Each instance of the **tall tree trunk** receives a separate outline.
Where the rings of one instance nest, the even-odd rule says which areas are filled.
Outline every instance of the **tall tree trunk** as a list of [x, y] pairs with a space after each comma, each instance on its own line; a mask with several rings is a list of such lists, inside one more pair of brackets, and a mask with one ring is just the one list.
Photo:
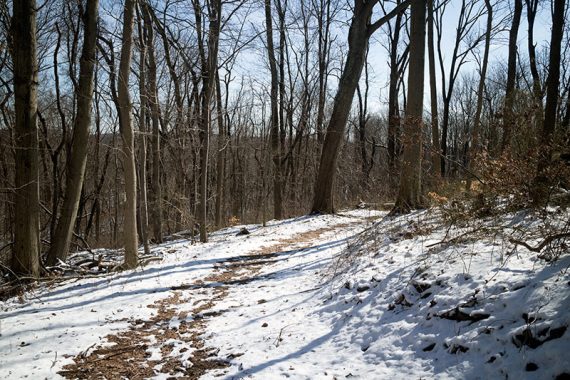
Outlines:
[[339, 82], [338, 89], [334, 102], [333, 109], [327, 129], [323, 145], [318, 173], [315, 185], [314, 196], [312, 208], [312, 212], [334, 213], [335, 209], [333, 196], [334, 180], [336, 176], [336, 165], [354, 95], [365, 61], [365, 54], [368, 43], [368, 26], [372, 7], [365, 2], [355, 1], [354, 12], [348, 36], [348, 53], [345, 65]]
[[427, 28], [429, 69], [430, 85], [430, 98], [431, 120], [432, 150], [430, 155], [432, 162], [432, 174], [437, 177], [440, 172], [440, 149], [439, 126], [439, 119], [437, 89], [436, 67], [434, 45], [434, 0], [428, 0]]
[[152, 153], [151, 188], [149, 199], [153, 238], [156, 243], [162, 243], [163, 239], [162, 230], [162, 187], [160, 181], [160, 149], [160, 110], [158, 101], [157, 80], [157, 69], [154, 45], [155, 41], [151, 13], [148, 3], [143, 3], [143, 13], [144, 23], [146, 30], [146, 43], [148, 51], [148, 90], [152, 127], [151, 147]]
[[14, 273], [38, 277], [40, 273], [39, 188], [39, 170], [37, 116], [37, 102], [38, 68], [36, 48], [36, 0], [15, 0], [13, 4], [12, 33], [12, 45], [14, 76], [15, 113], [15, 163], [16, 167], [15, 190], [15, 216], [13, 253], [11, 268]]
[[201, 62], [202, 72], [201, 110], [199, 119], [200, 161], [199, 182], [200, 198], [198, 212], [198, 218], [200, 225], [200, 242], [207, 242], [208, 238], [207, 231], [208, 167], [208, 159], [210, 144], [211, 119], [211, 102], [215, 87], [215, 74], [217, 70], [218, 50], [221, 16], [221, 0], [214, 0], [208, 4], [209, 29], [208, 33], [207, 50], [206, 54], [200, 25], [201, 23], [201, 10], [198, 0], [194, 0], [194, 7], [197, 29], [199, 54]]
[[137, 190], [136, 177], [136, 169], [134, 149], [134, 135], [132, 121], [132, 106], [128, 87], [131, 67], [134, 16], [135, 0], [125, 0], [123, 23], [121, 54], [118, 77], [119, 124], [123, 143], [122, 150], [122, 156], [125, 180], [126, 203], [124, 207], [124, 222], [123, 235], [125, 254], [124, 268], [129, 269], [135, 268], [138, 263], [138, 256], [137, 252], [138, 244], [136, 221], [137, 204], [136, 195]]
[[217, 107], [218, 141], [216, 160], [216, 171], [217, 175], [216, 188], [215, 219], [215, 224], [218, 228], [222, 226], [224, 193], [225, 171], [225, 156], [227, 141], [227, 137], [225, 132], [224, 119], [224, 106], [222, 103], [222, 98], [219, 74], [219, 70], [216, 70], [216, 103]]
[[507, 80], [505, 98], [503, 132], [503, 136], [500, 148], [500, 152], [503, 153], [510, 145], [515, 116], [513, 111], [515, 93], [516, 77], [517, 51], [517, 41], [523, 5], [521, 0], [514, 0], [514, 9], [513, 18], [509, 35], [509, 48], [507, 74]]
[[398, 147], [397, 138], [398, 131], [400, 127], [400, 114], [398, 100], [398, 96], [399, 88], [398, 84], [400, 76], [400, 66], [398, 58], [398, 47], [400, 39], [402, 20], [402, 14], [398, 14], [396, 17], [394, 27], [393, 34], [390, 40], [390, 76], [388, 100], [388, 140], [387, 142], [389, 167], [394, 172]]
[[55, 265], [58, 259], [62, 261], [66, 260], [77, 215], [84, 178], [89, 142], [89, 129], [91, 121], [94, 82], [93, 82], [96, 50], [98, 7], [98, 0], [88, 0], [86, 10], [83, 16], [84, 22], [84, 40], [80, 62], [80, 71], [77, 92], [77, 112], [74, 123], [71, 151], [68, 163], [65, 192], [61, 214], [57, 224], [55, 235], [48, 252], [47, 265]]
[[282, 197], [281, 174], [281, 157], [279, 137], [279, 124], [280, 120], [279, 115], [278, 98], [279, 76], [278, 78], [277, 64], [274, 51], [273, 33], [273, 29], [271, 11], [271, 0], [265, 0], [265, 17], [266, 27], [267, 49], [269, 60], [271, 80], [271, 84], [270, 99], [271, 103], [270, 128], [270, 141], [271, 151], [274, 168], [273, 195], [274, 215], [275, 219], [282, 219]]
[[557, 112], [559, 93], [560, 76], [561, 48], [565, 19], [565, 0], [554, 0], [553, 22], [552, 26], [550, 47], [549, 64], [549, 71], [546, 86], [546, 103], [544, 113], [544, 119], [541, 137], [540, 153], [536, 176], [533, 182], [532, 196], [533, 200], [537, 205], [546, 200], [546, 193], [545, 188], [548, 184], [547, 170], [550, 165], [552, 146], [557, 116]]
[[322, 145], [324, 138], [324, 128], [325, 104], [328, 79], [328, 71], [330, 59], [329, 55], [330, 45], [330, 33], [331, 1], [325, 0], [318, 0], [318, 14], [317, 16], [318, 30], [318, 86], [319, 90], [318, 97], [316, 128], [317, 140]]
[[542, 103], [543, 99], [541, 80], [536, 61], [536, 47], [534, 41], [534, 28], [536, 15], [538, 11], [539, 0], [525, 0], [527, 11], [528, 30], [527, 39], [529, 59], [529, 65], [533, 80], [533, 91], [534, 99], [535, 119], [536, 131], [539, 132], [543, 119], [543, 107]]
[[148, 92], [146, 72], [147, 50], [146, 41], [146, 33], [148, 29], [146, 25], [141, 25], [143, 21], [140, 16], [140, 12], [137, 11], [138, 19], [138, 27], [140, 51], [139, 52], [139, 94], [140, 98], [139, 125], [140, 133], [138, 151], [138, 216], [140, 236], [143, 244], [145, 255], [149, 255], [150, 251], [148, 235], [148, 214], [147, 171], [147, 144], [146, 140], [147, 128], [148, 100]]
[[398, 5], [388, 14], [370, 25], [370, 19], [375, 2], [370, 0], [364, 2], [356, 0], [354, 7], [353, 16], [348, 37], [348, 53], [343, 72], [340, 78], [337, 93], [335, 97], [331, 117], [328, 125], [321, 155], [319, 168], [315, 185], [312, 212], [334, 213], [335, 209], [334, 205], [333, 192], [337, 161], [354, 95], [365, 61], [365, 55], [370, 36], [382, 25], [405, 9], [410, 2], [405, 1]]
[[477, 93], [477, 99], [476, 110], [471, 135], [471, 145], [467, 152], [467, 161], [468, 175], [466, 183], [466, 187], [468, 191], [471, 189], [471, 183], [472, 179], [470, 173], [473, 168], [473, 160], [477, 155], [479, 151], [479, 137], [480, 123], [483, 104], [483, 99], [490, 49], [491, 36], [493, 19], [493, 8], [490, 0], [485, 0], [487, 15], [484, 52], [480, 72], [480, 76]]
[[368, 54], [368, 48], [365, 55], [364, 74], [364, 94], [360, 89], [360, 85], [357, 85], [358, 109], [358, 146], [360, 153], [362, 177], [360, 179], [362, 186], [366, 186], [368, 180], [369, 170], [369, 165], [368, 156], [366, 148], [366, 130], [368, 119], [368, 104], [369, 82], [367, 58]]
[[404, 125], [404, 149], [398, 196], [393, 213], [405, 213], [422, 205], [421, 182], [421, 164], [422, 152], [423, 118], [424, 73], [425, 59], [425, 37], [426, 15], [426, 5], [424, 0], [413, 0], [411, 4], [410, 54], [410, 61], [408, 75], [408, 91], [406, 113]]

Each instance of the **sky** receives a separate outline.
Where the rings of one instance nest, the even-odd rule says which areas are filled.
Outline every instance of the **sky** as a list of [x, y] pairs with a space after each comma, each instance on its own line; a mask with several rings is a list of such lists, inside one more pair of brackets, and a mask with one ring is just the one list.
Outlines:
[[[387, 40], [387, 28], [381, 28], [370, 38], [370, 47], [368, 57], [368, 64], [370, 85], [368, 105], [371, 112], [381, 112], [385, 110], [387, 102], [389, 75], [389, 58], [385, 47]], [[243, 76], [251, 78], [255, 81], [269, 83], [269, 75], [266, 54], [263, 48], [262, 41], [257, 40], [258, 49], [250, 49], [240, 54], [235, 72], [237, 77]], [[496, 8], [494, 16], [494, 26], [503, 21], [503, 31], [497, 34], [492, 41], [490, 56], [490, 67], [497, 62], [506, 62], [508, 46], [508, 30], [510, 24], [512, 0], [496, 0]], [[442, 41], [443, 51], [446, 70], [449, 70], [450, 60], [455, 40], [455, 30], [460, 12], [461, 0], [452, 0], [445, 12]], [[538, 52], [542, 46], [548, 46], [550, 38], [550, 8], [545, 1], [539, 10], [535, 23], [534, 37]], [[347, 33], [351, 18], [350, 12], [345, 12], [338, 15], [339, 21], [333, 29], [337, 41], [343, 44], [339, 59], [345, 60], [346, 54]], [[526, 7], [524, 7], [518, 37], [519, 52], [523, 61], [527, 56], [527, 37], [528, 29], [526, 15]], [[264, 16], [260, 7], [252, 11], [245, 20], [260, 31], [264, 28]], [[461, 71], [460, 76], [465, 73], [470, 74], [479, 69], [474, 56], [470, 55]], [[424, 88], [425, 94], [424, 99], [427, 110], [429, 106], [429, 70], [426, 50], [425, 71], [426, 84]], [[330, 98], [334, 97], [339, 74], [337, 70], [329, 80]], [[481, 17], [477, 26], [474, 31], [481, 35], [485, 34], [486, 14]], [[436, 61], [438, 81], [438, 93], [441, 94], [441, 83], [439, 66]], [[378, 4], [375, 8], [373, 20], [383, 14]], [[483, 41], [474, 53], [482, 57], [484, 46]], [[274, 37], [277, 47], [278, 37], [274, 32]], [[268, 73], [264, 76], [258, 75], [262, 72]], [[387, 5], [387, 10], [391, 10], [391, 6]], [[352, 106], [356, 104], [356, 96]], [[266, 38], [263, 33], [260, 38]], [[240, 81], [236, 79], [235, 86]], [[481, 7], [485, 7], [481, 1]]]

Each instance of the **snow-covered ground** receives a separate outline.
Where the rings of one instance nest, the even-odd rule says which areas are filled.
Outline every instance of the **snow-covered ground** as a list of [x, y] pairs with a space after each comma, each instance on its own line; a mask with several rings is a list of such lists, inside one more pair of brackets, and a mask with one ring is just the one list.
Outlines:
[[[153, 248], [164, 255], [164, 260], [137, 270], [87, 279], [74, 279], [50, 288], [40, 287], [21, 300], [14, 299], [0, 305], [0, 378], [53, 378], [79, 354], [87, 358], [99, 347], [113, 347], [115, 336], [147, 326], [147, 332], [135, 339], [144, 339], [147, 360], [154, 377], [191, 376], [192, 358], [200, 349], [189, 343], [186, 325], [198, 332], [210, 351], [210, 358], [227, 362], [230, 366], [205, 372], [203, 379], [272, 378], [318, 379], [363, 378], [543, 379], [570, 378], [570, 331], [570, 257], [567, 246], [559, 259], [551, 264], [526, 249], [508, 242], [507, 236], [514, 236], [535, 245], [542, 239], [520, 234], [524, 231], [540, 230], [541, 223], [523, 212], [503, 217], [497, 222], [476, 221], [452, 228], [440, 222], [438, 211], [424, 211], [394, 218], [377, 211], [357, 210], [334, 216], [308, 216], [268, 223], [268, 227], [247, 226], [251, 235], [235, 236], [241, 226], [215, 232], [207, 245], [178, 241]], [[175, 355], [181, 364], [165, 373], [163, 361]], [[562, 221], [569, 219], [567, 211], [555, 217]]]

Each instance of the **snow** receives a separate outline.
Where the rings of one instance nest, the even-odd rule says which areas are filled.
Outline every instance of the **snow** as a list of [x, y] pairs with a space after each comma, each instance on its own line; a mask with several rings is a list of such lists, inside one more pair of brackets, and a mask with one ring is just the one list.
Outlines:
[[[210, 243], [196, 245], [182, 239], [152, 248], [164, 259], [137, 270], [84, 279], [72, 279], [63, 284], [41, 287], [26, 295], [23, 303], [14, 298], [0, 305], [0, 378], [59, 378], [57, 374], [76, 354], [88, 354], [97, 344], [110, 344], [104, 337], [127, 329], [133, 320], [146, 321], [156, 315], [158, 309], [146, 307], [181, 291], [193, 301], [171, 305], [177, 312], [164, 326], [170, 330], [201, 317], [206, 321], [201, 339], [231, 366], [206, 372], [203, 379], [272, 378], [311, 379], [355, 378], [368, 379], [396, 378], [478, 379], [505, 378], [552, 379], [570, 372], [570, 332], [565, 330], [570, 324], [570, 256], [566, 250], [556, 262], [545, 262], [534, 253], [508, 242], [511, 235], [535, 245], [542, 240], [528, 231], [541, 231], [547, 224], [530, 214], [521, 212], [490, 219], [480, 219], [450, 227], [444, 223], [438, 210], [427, 210], [400, 217], [387, 217], [385, 212], [358, 209], [333, 216], [306, 216], [283, 221], [270, 221], [266, 227], [247, 225], [250, 235], [236, 236], [242, 225], [212, 233]], [[195, 348], [176, 338], [160, 343], [153, 335], [147, 339], [149, 360], [164, 360], [161, 345], [172, 345], [169, 355], [178, 357], [188, 367]], [[223, 285], [227, 292], [200, 316], [191, 314], [197, 306], [208, 304]], [[225, 283], [214, 275], [234, 264], [236, 277]], [[569, 211], [549, 210], [561, 226], [570, 218]], [[155, 366], [156, 378], [168, 378]], [[196, 281], [203, 281], [206, 286], [192, 288]], [[254, 254], [258, 261], [250, 265]]]

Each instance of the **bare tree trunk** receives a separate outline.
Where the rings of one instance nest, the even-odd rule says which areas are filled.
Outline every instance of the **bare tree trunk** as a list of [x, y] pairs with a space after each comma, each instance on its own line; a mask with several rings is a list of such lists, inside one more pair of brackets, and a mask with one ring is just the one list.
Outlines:
[[365, 186], [369, 178], [369, 164], [366, 146], [366, 129], [369, 116], [368, 115], [368, 104], [369, 82], [367, 58], [368, 54], [368, 48], [365, 55], [364, 74], [364, 93], [363, 95], [360, 89], [360, 85], [357, 85], [358, 109], [358, 147], [360, 151], [361, 166], [362, 176], [360, 180], [362, 185]]
[[360, 77], [365, 60], [365, 54], [369, 39], [373, 32], [386, 22], [408, 7], [409, 1], [402, 2], [388, 14], [370, 25], [370, 18], [376, 1], [355, 1], [354, 10], [348, 37], [348, 53], [343, 72], [340, 79], [337, 93], [335, 97], [332, 114], [328, 125], [321, 155], [319, 168], [315, 185], [312, 212], [334, 213], [335, 209], [334, 205], [333, 192], [337, 161], [355, 91]]
[[333, 109], [325, 136], [315, 188], [312, 208], [312, 212], [335, 213], [333, 194], [334, 180], [336, 176], [336, 165], [354, 95], [362, 70], [365, 60], [365, 54], [368, 43], [368, 26], [371, 10], [371, 6], [360, 1], [355, 1], [354, 13], [348, 37], [349, 49], [344, 69], [339, 82], [338, 91], [334, 101]]
[[323, 129], [325, 109], [325, 102], [327, 89], [328, 75], [328, 71], [330, 59], [329, 55], [330, 47], [331, 1], [326, 0], [316, 0], [315, 3], [318, 1], [318, 7], [315, 5], [318, 10], [317, 20], [318, 26], [318, 84], [319, 88], [316, 127], [317, 141], [322, 144], [324, 137]]
[[398, 14], [396, 17], [393, 31], [390, 38], [390, 76], [388, 100], [388, 135], [387, 139], [388, 159], [390, 169], [395, 175], [395, 168], [396, 158], [399, 153], [398, 132], [401, 124], [398, 97], [399, 88], [398, 84], [400, 79], [401, 71], [400, 69], [404, 64], [407, 58], [405, 53], [402, 57], [398, 57], [398, 48], [402, 26], [403, 14]]
[[216, 190], [215, 217], [215, 224], [218, 228], [222, 226], [223, 203], [224, 199], [223, 195], [224, 191], [225, 171], [225, 154], [227, 141], [224, 124], [224, 107], [222, 103], [221, 87], [220, 83], [219, 72], [220, 71], [216, 70], [216, 94], [218, 134], [218, 146], [216, 158], [216, 171], [217, 175]]
[[503, 134], [500, 150], [501, 154], [510, 146], [510, 143], [514, 121], [514, 112], [513, 108], [515, 92], [516, 78], [517, 50], [517, 41], [523, 5], [521, 0], [514, 0], [514, 10], [512, 23], [509, 35], [509, 49], [507, 75], [507, 80], [505, 98]]
[[158, 102], [157, 85], [157, 70], [154, 46], [155, 41], [154, 36], [154, 31], [151, 19], [151, 11], [146, 1], [143, 5], [143, 15], [146, 32], [146, 43], [148, 51], [148, 81], [149, 85], [148, 92], [149, 97], [148, 100], [150, 107], [152, 127], [152, 136], [151, 140], [152, 160], [151, 187], [150, 195], [149, 199], [151, 220], [153, 234], [153, 238], [156, 243], [162, 243], [163, 239], [162, 232], [162, 187], [160, 181], [160, 126], [159, 122], [160, 118], [160, 110]]
[[214, 0], [208, 4], [209, 29], [208, 33], [207, 50], [206, 55], [201, 27], [201, 10], [198, 0], [194, 0], [193, 4], [195, 13], [197, 29], [199, 54], [201, 62], [202, 75], [201, 109], [199, 121], [200, 155], [200, 187], [200, 199], [198, 211], [198, 218], [200, 225], [200, 238], [201, 242], [207, 242], [208, 238], [207, 231], [208, 156], [210, 145], [211, 117], [211, 102], [215, 87], [215, 74], [217, 70], [219, 36], [220, 32], [221, 5], [221, 0]]
[[531, 196], [535, 204], [539, 204], [547, 200], [545, 196], [546, 189], [545, 188], [548, 184], [547, 170], [550, 165], [550, 161], [552, 149], [552, 139], [554, 134], [557, 116], [557, 111], [559, 94], [561, 51], [561, 46], [564, 34], [563, 32], [565, 20], [565, 0], [554, 0], [553, 19], [551, 34], [549, 64], [549, 68], [546, 86], [547, 90], [546, 95], [546, 101], [541, 139], [540, 153], [536, 176], [533, 182], [533, 187]]
[[471, 145], [467, 153], [467, 165], [468, 171], [467, 175], [466, 188], [469, 192], [471, 185], [472, 178], [470, 173], [473, 168], [473, 160], [477, 155], [479, 151], [479, 137], [480, 123], [483, 104], [483, 99], [490, 49], [491, 36], [493, 19], [493, 10], [491, 0], [485, 0], [487, 16], [484, 53], [481, 65], [480, 74], [480, 78], [477, 93], [477, 100], [476, 111], [471, 136]]
[[408, 101], [404, 126], [404, 149], [398, 197], [393, 213], [405, 213], [422, 205], [421, 180], [422, 141], [423, 131], [423, 104], [424, 82], [425, 48], [426, 5], [424, 0], [413, 0], [411, 4], [410, 54], [410, 63], [408, 75]]
[[126, 203], [124, 207], [124, 223], [123, 234], [125, 254], [124, 268], [129, 269], [135, 268], [138, 263], [138, 256], [137, 251], [138, 245], [136, 221], [137, 204], [136, 197], [137, 190], [136, 179], [136, 169], [134, 149], [134, 135], [132, 121], [132, 106], [128, 88], [131, 65], [135, 0], [125, 0], [122, 37], [121, 56], [118, 77], [119, 122], [123, 144], [122, 151], [122, 156], [125, 179], [125, 183]]
[[47, 265], [55, 265], [58, 259], [65, 262], [67, 256], [77, 215], [87, 160], [87, 149], [89, 145], [89, 129], [91, 120], [94, 83], [93, 81], [96, 50], [98, 7], [98, 0], [88, 0], [84, 18], [84, 40], [80, 62], [80, 71], [77, 92], [77, 114], [74, 121], [73, 136], [70, 158], [68, 162], [65, 193], [61, 214], [57, 224], [55, 235], [48, 252]]
[[434, 0], [428, 0], [427, 28], [429, 69], [430, 83], [430, 97], [431, 119], [432, 150], [430, 153], [432, 161], [432, 173], [435, 177], [439, 177], [440, 169], [440, 151], [439, 124], [437, 87], [436, 68], [434, 45]]
[[543, 95], [540, 75], [538, 69], [536, 59], [536, 47], [534, 41], [534, 30], [535, 20], [538, 10], [539, 0], [525, 0], [527, 11], [528, 30], [527, 34], [527, 38], [530, 70], [532, 75], [533, 81], [534, 108], [535, 112], [535, 119], [536, 131], [539, 132], [544, 117], [543, 112]]
[[279, 139], [278, 86], [279, 80], [277, 68], [277, 64], [274, 51], [273, 32], [271, 9], [271, 0], [265, 0], [265, 16], [266, 26], [267, 48], [269, 59], [271, 82], [271, 88], [270, 97], [271, 105], [270, 140], [271, 150], [274, 167], [273, 202], [274, 208], [274, 219], [282, 219], [282, 197], [281, 174], [281, 156]]
[[37, 101], [38, 69], [36, 47], [36, 0], [18, 0], [13, 2], [12, 32], [14, 75], [15, 112], [16, 117], [15, 130], [15, 144], [16, 148], [15, 161], [16, 166], [15, 213], [14, 239], [12, 263], [11, 267], [13, 272], [36, 277], [40, 275], [39, 196], [39, 172], [37, 116]]
[[148, 207], [147, 184], [146, 178], [147, 176], [147, 144], [146, 140], [147, 128], [148, 94], [146, 71], [147, 51], [146, 40], [147, 25], [140, 25], [144, 22], [142, 21], [137, 7], [139, 40], [140, 49], [139, 54], [139, 93], [140, 97], [139, 126], [140, 131], [138, 151], [139, 152], [138, 163], [138, 214], [140, 237], [143, 244], [145, 255], [149, 255], [150, 251], [148, 235]]

